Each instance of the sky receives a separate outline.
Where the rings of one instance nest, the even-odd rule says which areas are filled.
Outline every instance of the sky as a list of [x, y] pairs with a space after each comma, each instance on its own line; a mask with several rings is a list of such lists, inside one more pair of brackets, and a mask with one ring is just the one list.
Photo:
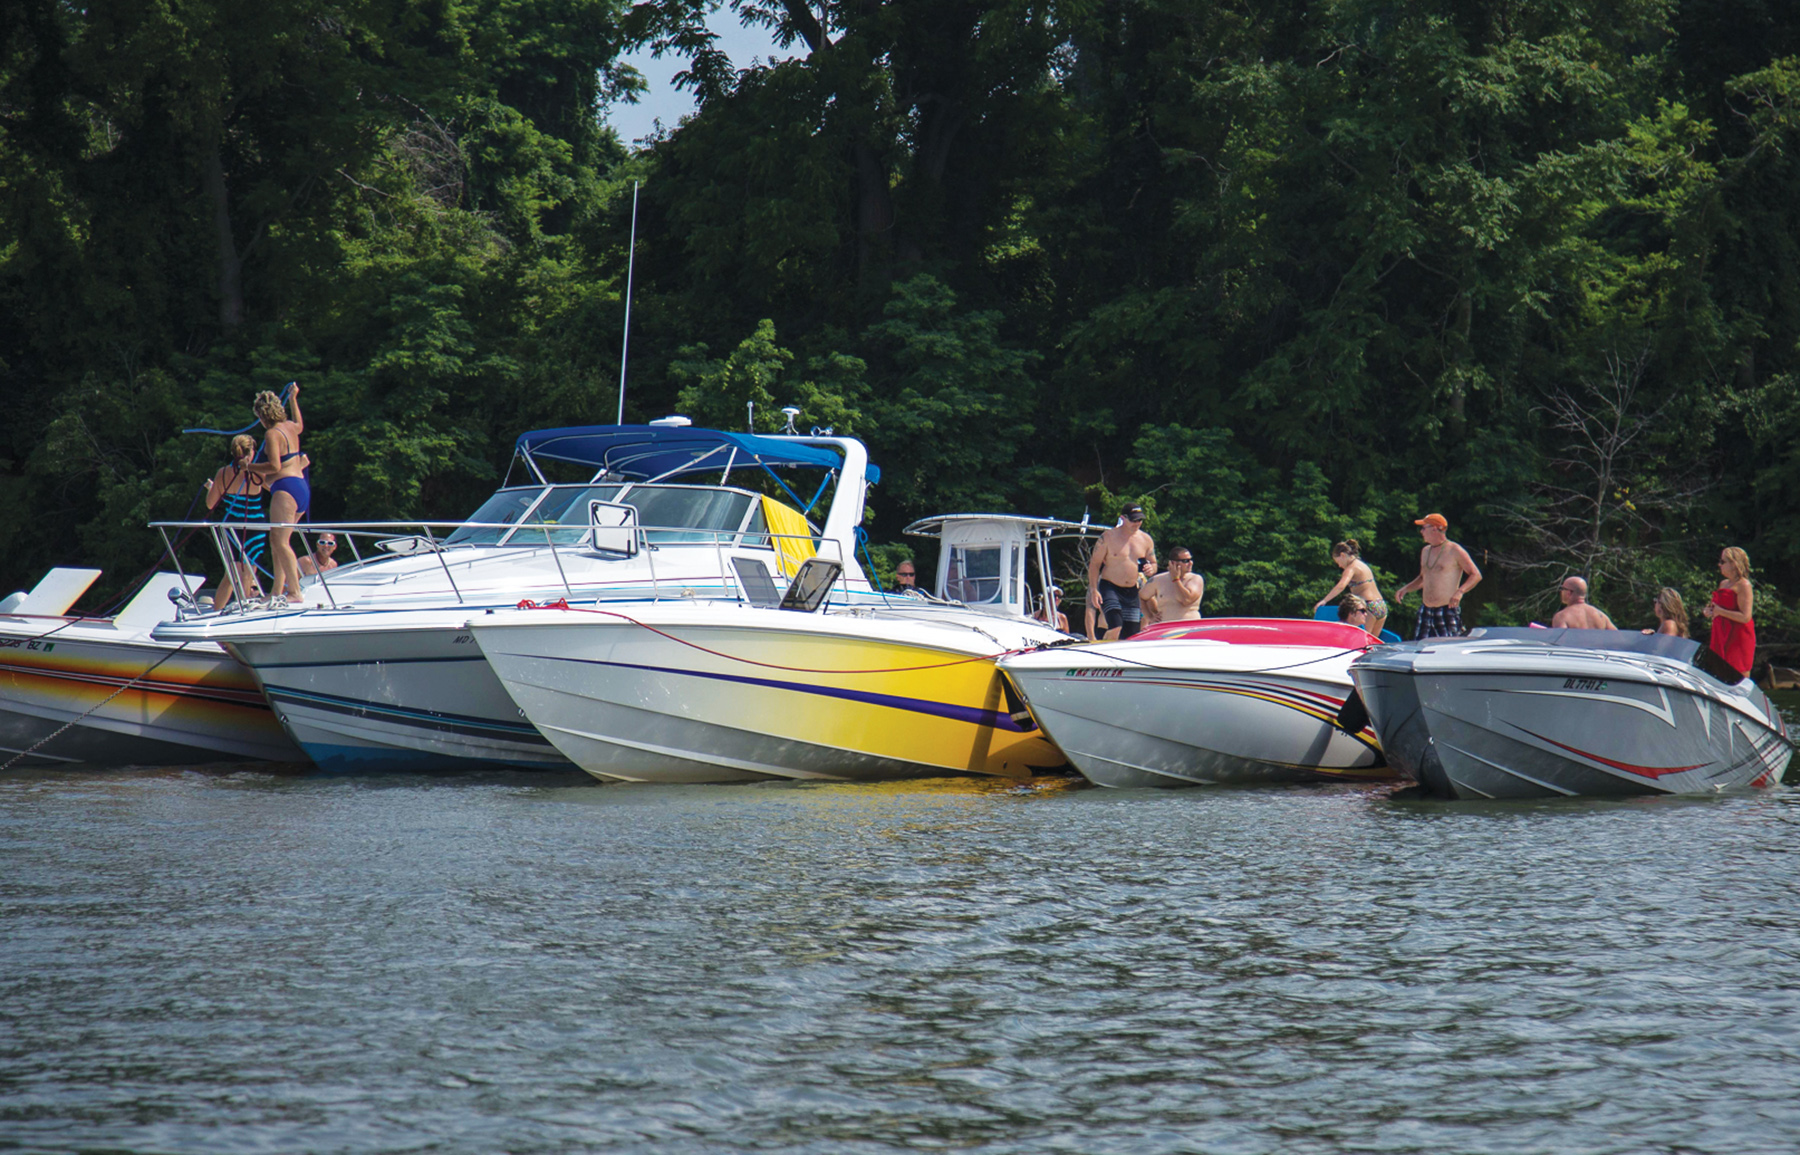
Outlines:
[[[658, 118], [666, 128], [673, 129], [681, 117], [694, 111], [692, 92], [678, 90], [671, 84], [674, 74], [686, 67], [686, 60], [674, 53], [655, 60], [647, 49], [624, 58], [643, 75], [650, 87], [636, 105], [619, 103], [606, 110], [606, 120], [618, 131], [622, 141], [630, 145], [649, 135]], [[783, 59], [798, 55], [793, 49], [782, 50], [773, 43], [768, 30], [759, 26], [744, 28], [727, 8], [713, 14], [708, 24], [719, 37], [718, 46], [727, 53], [736, 69], [746, 67], [751, 59], [772, 56]]]

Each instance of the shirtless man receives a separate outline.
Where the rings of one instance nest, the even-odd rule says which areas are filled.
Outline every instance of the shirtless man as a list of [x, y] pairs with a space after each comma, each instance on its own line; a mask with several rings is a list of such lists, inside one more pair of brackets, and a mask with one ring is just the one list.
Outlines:
[[1610, 630], [1616, 628], [1610, 617], [1587, 602], [1588, 585], [1584, 579], [1578, 576], [1570, 576], [1563, 581], [1560, 590], [1560, 596], [1564, 607], [1553, 616], [1551, 626], [1559, 628], [1595, 629]]
[[299, 558], [299, 567], [302, 575], [315, 576], [322, 572], [328, 572], [339, 567], [334, 557], [337, 542], [334, 534], [326, 532], [320, 536], [312, 552]]
[[1424, 605], [1419, 612], [1414, 640], [1438, 636], [1459, 637], [1467, 632], [1460, 618], [1460, 602], [1463, 596], [1482, 580], [1482, 575], [1465, 549], [1447, 538], [1447, 520], [1442, 514], [1432, 513], [1415, 521], [1425, 544], [1422, 549], [1420, 574], [1397, 591], [1396, 602], [1402, 601], [1413, 590], [1422, 588]]
[[1152, 575], [1156, 570], [1154, 542], [1141, 528], [1144, 516], [1141, 506], [1128, 502], [1122, 509], [1119, 523], [1102, 534], [1090, 557], [1088, 568], [1088, 604], [1104, 615], [1107, 628], [1103, 640], [1114, 640], [1131, 637], [1141, 629], [1141, 605], [1139, 599], [1139, 580], [1146, 567]]
[[1194, 571], [1192, 553], [1184, 547], [1177, 547], [1171, 552], [1168, 571], [1158, 575], [1143, 587], [1140, 596], [1147, 621], [1151, 623], [1184, 620], [1199, 620], [1201, 616], [1199, 606], [1204, 593], [1204, 579]]

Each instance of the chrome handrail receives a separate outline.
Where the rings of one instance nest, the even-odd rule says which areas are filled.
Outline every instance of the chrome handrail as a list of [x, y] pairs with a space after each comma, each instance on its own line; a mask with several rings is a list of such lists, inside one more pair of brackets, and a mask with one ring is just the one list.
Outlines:
[[[511, 551], [549, 549], [566, 597], [577, 596], [561, 557], [555, 531], [575, 531], [577, 548], [592, 528], [582, 524], [447, 521], [263, 522], [209, 520], [205, 521], [159, 521], [148, 523], [162, 535], [171, 558], [176, 557], [169, 530], [206, 531], [227, 574], [233, 575], [233, 604], [247, 604], [249, 600], [234, 570], [234, 549], [240, 562], [243, 549], [238, 536], [285, 528], [296, 532], [306, 553], [312, 553], [311, 536], [328, 531], [348, 541], [356, 560], [346, 568], [359, 568], [411, 554], [395, 552], [365, 558], [355, 544], [357, 536], [397, 541], [410, 537], [435, 554], [458, 605], [467, 603], [444, 554], [455, 548]], [[778, 552], [777, 543], [790, 540], [808, 543], [815, 555], [843, 561], [838, 543], [812, 533], [784, 534], [767, 530], [751, 535], [738, 528], [714, 529], [690, 526], [636, 526], [649, 573], [652, 601], [662, 600], [655, 554], [664, 546], [712, 546], [718, 571], [716, 577], [722, 589], [741, 603], [748, 596], [727, 562], [726, 547]], [[544, 545], [531, 544], [516, 532], [502, 542], [449, 542], [434, 532], [447, 529], [544, 531]], [[327, 570], [303, 576], [317, 579], [332, 607], [339, 606]], [[848, 601], [849, 589], [840, 581], [831, 601]], [[651, 537], [662, 534], [677, 535], [683, 540], [652, 542]], [[197, 601], [199, 591], [185, 587], [189, 599]]]

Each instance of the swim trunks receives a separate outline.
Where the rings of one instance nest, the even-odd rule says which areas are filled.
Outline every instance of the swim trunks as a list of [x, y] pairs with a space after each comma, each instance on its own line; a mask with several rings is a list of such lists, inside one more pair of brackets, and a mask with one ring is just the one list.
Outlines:
[[1142, 613], [1138, 587], [1134, 585], [1120, 585], [1101, 579], [1098, 584], [1102, 595], [1102, 609], [1109, 629], [1120, 629], [1120, 640], [1134, 636], [1141, 627]]
[[1460, 617], [1459, 607], [1446, 605], [1437, 607], [1425, 606], [1419, 611], [1414, 640], [1436, 637], [1460, 637], [1467, 633]]

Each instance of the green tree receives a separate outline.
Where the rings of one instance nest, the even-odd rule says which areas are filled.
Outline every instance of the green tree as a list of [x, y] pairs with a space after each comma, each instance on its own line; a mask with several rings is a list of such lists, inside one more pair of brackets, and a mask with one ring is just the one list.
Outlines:
[[[1377, 540], [1378, 510], [1364, 507], [1346, 515], [1331, 502], [1327, 478], [1313, 462], [1302, 461], [1287, 475], [1257, 463], [1228, 430], [1149, 426], [1139, 438], [1129, 465], [1137, 476], [1160, 482], [1146, 496], [1147, 522], [1163, 556], [1177, 546], [1189, 548], [1207, 584], [1204, 612], [1210, 615], [1310, 616], [1310, 608], [1337, 577], [1328, 553], [1333, 542], [1353, 536], [1366, 545]], [[1377, 571], [1378, 580], [1391, 589], [1392, 576]]]

